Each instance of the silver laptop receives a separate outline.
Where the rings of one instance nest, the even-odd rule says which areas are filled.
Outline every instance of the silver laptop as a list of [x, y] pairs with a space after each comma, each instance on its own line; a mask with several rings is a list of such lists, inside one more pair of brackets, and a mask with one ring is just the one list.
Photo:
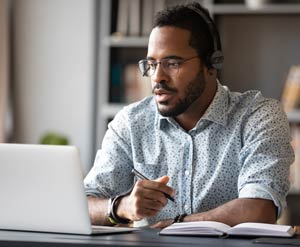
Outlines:
[[84, 191], [82, 170], [78, 148], [71, 146], [36, 145], [24, 144], [0, 144], [0, 196], [1, 200], [0, 207], [0, 229], [50, 232], [76, 234], [101, 234], [133, 231], [133, 228], [106, 227], [97, 226], [92, 227], [89, 217], [87, 199]]

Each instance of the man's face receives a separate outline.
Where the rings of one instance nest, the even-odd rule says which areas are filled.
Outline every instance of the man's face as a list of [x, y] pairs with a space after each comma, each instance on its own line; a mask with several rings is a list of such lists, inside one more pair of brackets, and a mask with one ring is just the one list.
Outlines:
[[168, 27], [157, 27], [152, 30], [149, 41], [148, 52], [147, 58], [157, 62], [159, 62], [163, 59], [172, 58], [182, 60], [193, 58], [180, 64], [176, 73], [169, 73], [167, 69], [163, 69], [161, 64], [157, 65], [156, 69], [151, 78], [152, 86], [159, 112], [164, 116], [170, 116], [175, 117], [187, 111], [192, 104], [195, 104], [196, 100], [201, 96], [205, 88], [206, 84], [203, 71], [204, 66], [197, 54], [196, 50], [189, 45], [190, 36], [190, 32], [184, 29], [166, 26]]

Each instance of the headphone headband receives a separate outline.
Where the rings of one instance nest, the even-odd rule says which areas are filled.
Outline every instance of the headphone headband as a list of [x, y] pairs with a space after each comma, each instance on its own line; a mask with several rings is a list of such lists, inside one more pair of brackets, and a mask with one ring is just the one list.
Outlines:
[[188, 8], [196, 13], [204, 20], [208, 27], [210, 33], [213, 40], [213, 47], [214, 51], [209, 55], [208, 60], [211, 67], [217, 69], [221, 69], [223, 65], [224, 56], [221, 50], [221, 46], [218, 34], [218, 32], [215, 27], [211, 20], [199, 9], [193, 6], [188, 6]]

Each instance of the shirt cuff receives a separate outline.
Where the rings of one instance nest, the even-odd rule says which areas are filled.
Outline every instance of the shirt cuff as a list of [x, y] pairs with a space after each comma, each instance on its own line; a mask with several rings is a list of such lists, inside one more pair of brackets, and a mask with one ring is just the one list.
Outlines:
[[277, 208], [277, 216], [278, 218], [282, 215], [283, 210], [286, 206], [286, 202], [285, 197], [282, 197], [275, 192], [270, 188], [264, 185], [258, 184], [246, 184], [239, 192], [239, 198], [259, 198], [263, 199], [272, 200]]
[[90, 188], [85, 188], [85, 192], [86, 196], [92, 196], [102, 198], [110, 198], [110, 196], [105, 193], [100, 193], [102, 192], [96, 189]]

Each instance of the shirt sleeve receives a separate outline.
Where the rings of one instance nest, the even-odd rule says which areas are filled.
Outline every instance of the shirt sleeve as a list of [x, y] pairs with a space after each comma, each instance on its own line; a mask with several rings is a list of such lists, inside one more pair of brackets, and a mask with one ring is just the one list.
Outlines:
[[241, 171], [239, 175], [238, 182], [239, 198], [259, 198], [272, 200], [277, 207], [278, 211], [278, 218], [286, 205], [286, 198], [289, 188], [289, 170], [290, 166], [294, 160], [294, 153], [290, 143], [291, 141], [289, 125], [285, 114], [278, 101], [267, 99], [263, 99], [252, 108], [245, 119], [245, 123], [243, 127], [243, 146], [240, 153], [240, 157]]
[[93, 195], [98, 197], [107, 198], [120, 194], [128, 190], [133, 184], [134, 177], [131, 173], [132, 167], [132, 152], [130, 144], [129, 124], [127, 115], [124, 109], [119, 113], [117, 114], [112, 122], [108, 125], [108, 129], [104, 137], [102, 144], [102, 149], [97, 152], [93, 167], [92, 168], [84, 179], [84, 184], [87, 195]]

